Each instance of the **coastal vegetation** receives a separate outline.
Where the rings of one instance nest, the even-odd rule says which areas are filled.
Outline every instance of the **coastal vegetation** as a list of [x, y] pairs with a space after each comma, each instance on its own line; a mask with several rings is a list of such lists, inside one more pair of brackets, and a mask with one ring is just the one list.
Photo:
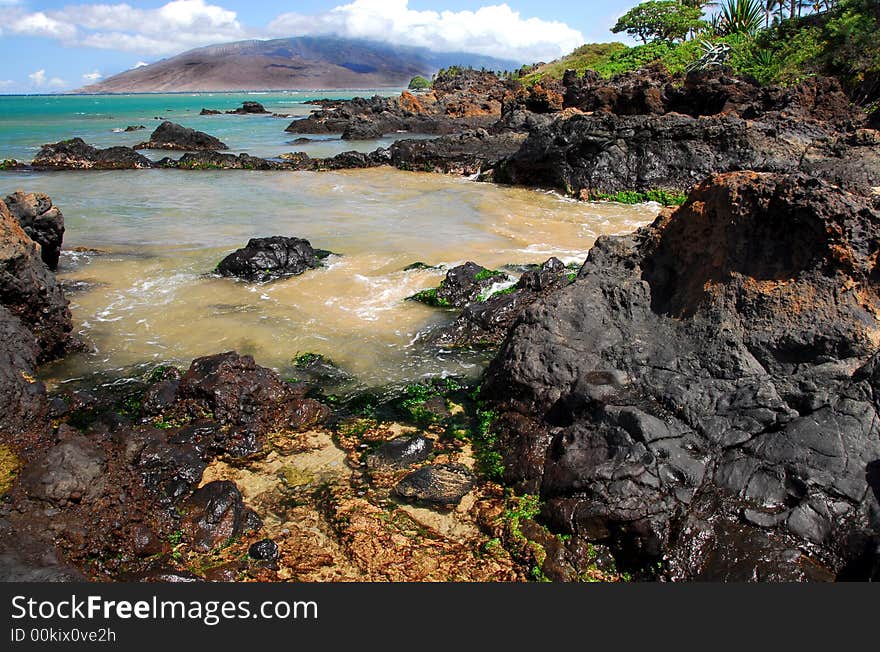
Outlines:
[[605, 78], [660, 63], [673, 74], [696, 68], [709, 51], [723, 44], [727, 53], [723, 61], [734, 73], [753, 78], [763, 84], [794, 84], [810, 76], [830, 75], [838, 78], [857, 100], [873, 107], [880, 89], [880, 5], [872, 0], [845, 0], [822, 2], [789, 2], [769, 0], [724, 0], [719, 3], [685, 2], [646, 2], [628, 12], [615, 26], [614, 31], [628, 33], [644, 41], [640, 46], [628, 47], [621, 43], [586, 44], [561, 59], [524, 71], [520, 81], [528, 85], [560, 78], [567, 68], [582, 73], [590, 69]]

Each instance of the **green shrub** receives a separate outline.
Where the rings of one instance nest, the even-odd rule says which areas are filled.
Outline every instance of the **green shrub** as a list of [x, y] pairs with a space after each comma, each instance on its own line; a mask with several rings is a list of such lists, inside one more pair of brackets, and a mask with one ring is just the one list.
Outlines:
[[432, 87], [431, 81], [421, 76], [414, 76], [411, 80], [408, 86], [409, 90], [424, 90], [428, 89]]
[[634, 71], [667, 57], [677, 46], [664, 42], [655, 42], [619, 51], [614, 53], [596, 67], [596, 71], [604, 77], [609, 78], [627, 72]]

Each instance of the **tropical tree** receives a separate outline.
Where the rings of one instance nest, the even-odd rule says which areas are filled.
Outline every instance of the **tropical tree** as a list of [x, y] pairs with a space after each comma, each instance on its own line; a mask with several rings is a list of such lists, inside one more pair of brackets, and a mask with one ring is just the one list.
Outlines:
[[633, 8], [619, 19], [611, 31], [615, 33], [625, 32], [629, 35], [641, 39], [646, 45], [649, 40], [672, 42], [685, 39], [688, 34], [705, 26], [705, 22], [701, 20], [702, 8], [688, 6], [677, 0], [661, 0], [645, 2]]

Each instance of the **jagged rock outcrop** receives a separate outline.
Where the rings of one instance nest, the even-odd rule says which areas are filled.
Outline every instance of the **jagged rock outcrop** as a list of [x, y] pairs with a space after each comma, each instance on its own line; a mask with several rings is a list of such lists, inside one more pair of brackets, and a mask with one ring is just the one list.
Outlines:
[[535, 303], [519, 320], [484, 378], [485, 395], [502, 415], [497, 424], [507, 479], [545, 500], [544, 519], [556, 529], [613, 545], [620, 563], [643, 569], [661, 564], [661, 577], [715, 580], [877, 578], [880, 529], [880, 439], [878, 395], [880, 290], [876, 268], [880, 245], [880, 212], [872, 202], [805, 176], [743, 172], [714, 176], [698, 186], [681, 209], [664, 213], [653, 225], [626, 237], [600, 237], [574, 283]]
[[57, 143], [44, 145], [32, 162], [32, 166], [37, 169], [70, 169], [85, 170], [140, 169], [153, 167], [151, 161], [131, 148], [122, 146], [98, 149], [86, 143], [79, 137], [63, 141]]
[[205, 133], [164, 120], [151, 135], [149, 140], [138, 145], [133, 149], [177, 150], [190, 152], [227, 150], [228, 146], [215, 137]]
[[10, 314], [20, 319], [25, 328], [31, 331], [36, 342], [39, 362], [45, 362], [56, 358], [63, 353], [68, 345], [72, 326], [69, 308], [60, 286], [53, 275], [41, 259], [36, 245], [21, 227], [4, 202], [0, 202], [0, 305], [4, 306]]
[[436, 172], [470, 176], [491, 170], [501, 161], [517, 152], [525, 139], [524, 135], [507, 132], [491, 134], [484, 129], [479, 129], [432, 139], [412, 139], [398, 140], [389, 148], [391, 164], [399, 169], [408, 170]]
[[671, 189], [686, 191], [710, 174], [747, 169], [765, 172], [806, 171], [856, 192], [867, 195], [880, 177], [876, 148], [849, 146], [845, 141], [822, 135], [791, 131], [781, 133], [778, 125], [728, 116], [694, 118], [680, 114], [619, 116], [608, 113], [580, 114], [557, 120], [545, 127], [533, 130], [517, 152], [500, 163], [495, 170], [494, 180], [513, 184], [554, 188], [572, 194], [588, 197], [595, 193], [611, 193], [627, 190]]
[[294, 120], [285, 131], [302, 134], [348, 133], [348, 139], [376, 138], [386, 134], [405, 132], [428, 134], [451, 134], [470, 129], [491, 126], [501, 115], [501, 103], [512, 84], [502, 81], [492, 73], [468, 70], [450, 72], [437, 77], [430, 92], [416, 96], [407, 91], [395, 98], [378, 96], [341, 101], [328, 101], [319, 103], [321, 107], [307, 118]]
[[[21, 227], [18, 220], [9, 210], [5, 202], [0, 201], [0, 406], [0, 433], [6, 436], [6, 441], [26, 448], [36, 444], [45, 433], [48, 408], [45, 387], [36, 377], [38, 364], [58, 358], [69, 347], [72, 324], [68, 303], [54, 276], [40, 258], [36, 245]], [[27, 207], [47, 208], [32, 224], [36, 223], [38, 232], [44, 234], [53, 232], [49, 225], [57, 225], [48, 197], [17, 193], [11, 197], [21, 201], [16, 204], [27, 220]], [[46, 225], [39, 224], [41, 216], [45, 216]]]
[[[725, 114], [751, 119], [797, 122], [824, 123], [836, 130], [847, 130], [864, 123], [864, 113], [851, 102], [836, 79], [824, 77], [812, 77], [792, 86], [763, 86], [752, 80], [738, 78], [721, 69], [691, 72], [685, 75], [672, 75], [660, 64], [605, 79], [590, 70], [580, 77], [572, 70], [566, 72], [562, 81], [563, 101], [559, 110], [571, 108], [586, 112], [604, 112], [619, 115], [660, 115], [676, 113], [697, 117]], [[530, 95], [519, 94], [517, 106], [528, 105]]]
[[56, 270], [59, 260], [64, 231], [64, 218], [60, 209], [54, 205], [49, 197], [42, 193], [24, 193], [19, 190], [5, 198], [6, 206], [18, 221], [27, 235], [34, 241], [40, 245], [41, 258], [52, 271]]
[[327, 407], [312, 399], [305, 398], [306, 388], [293, 386], [280, 380], [273, 371], [255, 364], [252, 357], [229, 352], [194, 360], [189, 370], [177, 381], [173, 403], [161, 412], [165, 414], [177, 414], [190, 419], [199, 415], [211, 415], [211, 419], [223, 427], [219, 430], [203, 433], [201, 445], [215, 451], [221, 451], [236, 456], [247, 455], [261, 450], [267, 434], [281, 430], [299, 430], [320, 423], [330, 415]]
[[561, 261], [556, 258], [552, 258], [539, 267], [525, 272], [513, 286], [500, 290], [480, 301], [469, 303], [455, 321], [430, 335], [428, 341], [435, 345], [446, 347], [462, 348], [495, 347], [501, 344], [514, 322], [527, 308], [540, 298], [547, 296], [569, 283], [569, 271]]

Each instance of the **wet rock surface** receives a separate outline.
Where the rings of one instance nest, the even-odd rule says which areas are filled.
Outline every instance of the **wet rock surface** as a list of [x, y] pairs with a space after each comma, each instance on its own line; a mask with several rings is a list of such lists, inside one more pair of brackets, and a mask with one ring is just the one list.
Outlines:
[[250, 170], [274, 170], [283, 168], [278, 162], [251, 156], [245, 153], [236, 155], [213, 151], [188, 152], [176, 160], [169, 158], [164, 158], [154, 164], [158, 167], [176, 168], [183, 170], [202, 170], [225, 169]]
[[229, 147], [214, 136], [164, 120], [151, 135], [149, 140], [136, 146], [134, 149], [146, 149], [196, 151], [210, 151], [225, 150]]
[[424, 291], [416, 294], [412, 299], [430, 305], [447, 308], [462, 308], [479, 299], [481, 295], [491, 289], [493, 285], [508, 280], [507, 275], [503, 272], [487, 269], [471, 261], [450, 269], [438, 288]]
[[302, 430], [321, 423], [329, 414], [329, 410], [317, 401], [304, 397], [303, 390], [282, 381], [270, 370], [256, 365], [252, 357], [229, 352], [195, 360], [188, 371], [180, 379], [174, 404], [171, 409], [174, 414], [196, 417], [208, 416], [223, 427], [222, 433], [211, 434], [211, 440], [203, 443], [213, 448], [239, 457], [260, 450], [266, 435], [277, 430]]
[[79, 137], [52, 144], [44, 145], [32, 162], [32, 166], [37, 169], [109, 170], [118, 169], [143, 169], [152, 167], [151, 161], [131, 148], [122, 146], [99, 149], [87, 144]]
[[[670, 575], [681, 578], [753, 579], [772, 566], [777, 578], [802, 576], [804, 566], [818, 566], [826, 577], [846, 573], [877, 545], [878, 492], [870, 471], [880, 453], [873, 385], [877, 351], [877, 290], [873, 259], [880, 245], [877, 210], [869, 202], [807, 177], [736, 173], [713, 177], [699, 186], [680, 210], [662, 215], [652, 226], [627, 237], [600, 238], [574, 283], [527, 309], [487, 373], [485, 389], [501, 412], [502, 447], [508, 479], [545, 498], [544, 516], [557, 528], [615, 546], [619, 559], [636, 566], [671, 560]], [[708, 519], [702, 497], [718, 494], [717, 506]], [[707, 559], [693, 551], [726, 550]]]
[[394, 488], [394, 494], [402, 499], [418, 503], [423, 503], [440, 506], [451, 506], [459, 503], [469, 491], [473, 488], [475, 480], [474, 474], [464, 467], [456, 465], [430, 465], [421, 468], [403, 478]]
[[28, 237], [40, 245], [41, 258], [52, 271], [57, 270], [64, 233], [64, 218], [60, 209], [56, 207], [48, 196], [42, 193], [26, 193], [17, 191], [5, 198], [6, 205], [9, 210], [16, 218]]
[[366, 465], [371, 468], [390, 467], [404, 468], [425, 460], [430, 456], [433, 449], [433, 443], [422, 435], [414, 435], [395, 438], [378, 446], [375, 450], [366, 457]]
[[251, 545], [248, 550], [248, 554], [251, 558], [263, 561], [275, 561], [278, 557], [279, 553], [279, 549], [276, 543], [270, 539], [263, 539]]
[[266, 282], [301, 274], [308, 270], [320, 267], [320, 257], [326, 257], [327, 253], [313, 249], [309, 241], [301, 238], [276, 236], [268, 238], [256, 238], [249, 241], [247, 246], [232, 253], [219, 263], [217, 271], [221, 276], [233, 277], [252, 282]]
[[484, 299], [469, 303], [453, 323], [431, 334], [427, 340], [437, 346], [458, 348], [471, 347], [496, 347], [501, 344], [516, 319], [531, 305], [540, 298], [547, 296], [570, 282], [574, 273], [556, 258], [552, 258], [536, 269], [526, 271], [514, 285], [497, 291]]
[[182, 528], [189, 538], [195, 549], [206, 551], [227, 543], [245, 533], [258, 530], [261, 526], [260, 518], [252, 511], [245, 507], [240, 492], [233, 482], [225, 481], [216, 481], [207, 484], [196, 491], [184, 502], [181, 508], [183, 513]]

